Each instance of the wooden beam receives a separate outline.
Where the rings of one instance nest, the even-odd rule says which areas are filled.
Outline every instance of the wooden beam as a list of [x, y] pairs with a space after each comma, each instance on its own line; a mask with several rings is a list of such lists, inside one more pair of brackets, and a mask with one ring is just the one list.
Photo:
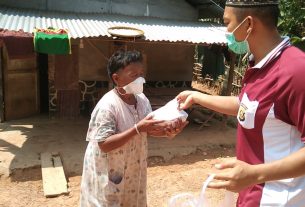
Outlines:
[[68, 194], [68, 192], [67, 183], [62, 164], [59, 154], [57, 153], [43, 152], [45, 153], [41, 153], [41, 162], [42, 176], [44, 195], [47, 197], [52, 197], [57, 196], [63, 194]]
[[235, 70], [234, 72], [235, 67], [236, 55], [234, 53], [230, 52], [231, 59], [230, 62], [230, 66], [229, 70], [228, 81], [226, 93], [227, 96], [231, 96], [232, 89], [234, 76]]
[[[234, 76], [235, 72], [234, 72], [235, 67], [236, 55], [232, 52], [230, 52], [230, 65], [228, 77], [227, 83], [227, 87], [225, 93], [226, 96], [231, 96], [233, 84]], [[223, 124], [225, 128], [227, 125], [228, 115], [223, 114]]]
[[0, 40], [0, 122], [4, 122], [4, 77], [2, 59], [3, 55], [2, 57], [2, 40]]

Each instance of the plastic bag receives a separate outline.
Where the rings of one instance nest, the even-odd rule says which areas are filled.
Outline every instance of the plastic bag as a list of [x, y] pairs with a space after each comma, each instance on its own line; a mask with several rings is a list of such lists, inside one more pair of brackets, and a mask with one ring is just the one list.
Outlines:
[[178, 110], [179, 102], [175, 99], [172, 100], [167, 103], [167, 104], [152, 112], [153, 118], [153, 119], [160, 120], [170, 121], [176, 119], [180, 118], [183, 122], [184, 121], [187, 119], [188, 115], [185, 111], [181, 110]]
[[[182, 193], [171, 197], [168, 203], [168, 207], [216, 207], [211, 205], [208, 199], [206, 198], [205, 193], [206, 189], [208, 185], [213, 179], [215, 175], [211, 174], [203, 184], [202, 190], [198, 198], [194, 195], [190, 193]], [[233, 207], [236, 205], [234, 200], [234, 196], [232, 192], [226, 191], [224, 200], [217, 206], [220, 207]]]

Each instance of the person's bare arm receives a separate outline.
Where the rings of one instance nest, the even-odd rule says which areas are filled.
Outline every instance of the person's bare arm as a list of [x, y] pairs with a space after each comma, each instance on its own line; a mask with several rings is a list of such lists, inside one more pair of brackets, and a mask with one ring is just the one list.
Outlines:
[[124, 145], [138, 133], [137, 131], [138, 129], [139, 133], [143, 132], [146, 132], [150, 130], [150, 128], [157, 124], [164, 122], [165, 121], [154, 120], [153, 121], [152, 116], [147, 116], [133, 127], [123, 132], [109, 136], [105, 141], [101, 142], [99, 142], [99, 146], [102, 151], [106, 153], [107, 153]]
[[260, 183], [268, 181], [278, 180], [297, 177], [305, 175], [305, 147], [283, 159], [266, 164], [258, 165], [256, 170], [259, 175], [258, 179], [259, 184]]
[[194, 104], [198, 104], [202, 106], [210, 109], [223, 114], [231, 115], [236, 116], [238, 112], [239, 106], [239, 102], [238, 97], [232, 96], [215, 96], [202, 93], [195, 91], [185, 91], [183, 92], [182, 92], [176, 97], [180, 104], [179, 108], [183, 110], [188, 108], [192, 105]]
[[117, 134], [115, 134], [109, 137], [103, 142], [99, 142], [99, 146], [102, 151], [106, 153], [107, 153], [120, 147], [127, 143], [131, 138], [137, 134], [137, 132], [135, 128], [133, 127], [121, 133]]
[[221, 188], [229, 190], [234, 192], [238, 192], [245, 188], [249, 186], [266, 182], [271, 181], [293, 178], [305, 175], [305, 147], [285, 158], [272, 162], [264, 164], [252, 165], [246, 163], [238, 160], [231, 160], [220, 163], [216, 165], [216, 169], [222, 170], [214, 176], [215, 180], [209, 184], [209, 188], [221, 189]]

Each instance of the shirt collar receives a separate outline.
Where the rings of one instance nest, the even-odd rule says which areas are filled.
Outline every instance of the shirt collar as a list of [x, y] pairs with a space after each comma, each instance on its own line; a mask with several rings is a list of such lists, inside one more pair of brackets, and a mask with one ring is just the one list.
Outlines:
[[[278, 45], [270, 52], [258, 63], [254, 66], [250, 68], [255, 69], [260, 69], [267, 65], [269, 63], [276, 58], [282, 53], [283, 49], [289, 46], [290, 46], [290, 38], [286, 36], [285, 36], [280, 44]], [[254, 56], [251, 54], [249, 57], [249, 61], [251, 62], [253, 61], [254, 63]]]

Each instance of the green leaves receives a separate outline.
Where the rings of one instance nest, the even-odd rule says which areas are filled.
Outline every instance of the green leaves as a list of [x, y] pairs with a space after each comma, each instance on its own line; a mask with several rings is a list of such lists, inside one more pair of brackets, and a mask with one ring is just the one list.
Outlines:
[[280, 3], [280, 11], [281, 9], [280, 17], [278, 25], [280, 31], [282, 35], [287, 35], [291, 37], [291, 42], [302, 49], [305, 50], [305, 38], [304, 40], [305, 34], [305, 1], [303, 0], [281, 0]]

